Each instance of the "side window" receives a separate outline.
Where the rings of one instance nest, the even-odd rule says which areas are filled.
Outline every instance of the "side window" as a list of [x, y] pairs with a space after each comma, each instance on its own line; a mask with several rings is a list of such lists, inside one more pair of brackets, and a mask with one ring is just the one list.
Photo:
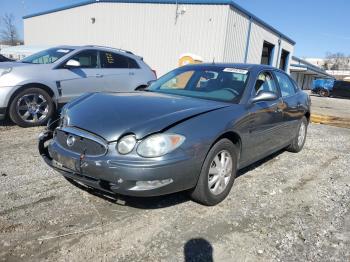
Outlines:
[[272, 92], [278, 95], [278, 91], [275, 80], [270, 72], [264, 72], [260, 73], [257, 79], [255, 86], [255, 95], [262, 91], [267, 91]]
[[71, 59], [78, 61], [81, 65], [80, 68], [96, 68], [98, 67], [97, 58], [97, 51], [93, 50], [87, 50], [79, 53], [70, 58]]
[[131, 68], [135, 69], [140, 68], [140, 67], [137, 62], [133, 59], [132, 58], [128, 58], [128, 62], [129, 68]]
[[104, 68], [129, 68], [128, 58], [124, 56], [114, 53], [110, 52], [106, 52], [102, 51], [103, 52], [100, 52], [101, 63], [101, 67]]
[[296, 92], [295, 88], [292, 82], [287, 75], [284, 74], [279, 72], [275, 72], [276, 77], [279, 84], [280, 90], [281, 88], [282, 97], [286, 97], [294, 95]]

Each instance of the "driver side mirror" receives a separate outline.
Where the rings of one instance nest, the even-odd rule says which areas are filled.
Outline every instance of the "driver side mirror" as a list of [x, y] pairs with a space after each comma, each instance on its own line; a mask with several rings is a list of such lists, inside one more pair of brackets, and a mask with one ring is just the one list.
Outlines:
[[72, 59], [71, 59], [67, 61], [64, 67], [67, 68], [77, 68], [81, 66], [80, 62], [76, 60]]
[[260, 91], [254, 98], [250, 99], [250, 102], [253, 103], [267, 101], [273, 101], [278, 99], [278, 97], [275, 93], [268, 91]]

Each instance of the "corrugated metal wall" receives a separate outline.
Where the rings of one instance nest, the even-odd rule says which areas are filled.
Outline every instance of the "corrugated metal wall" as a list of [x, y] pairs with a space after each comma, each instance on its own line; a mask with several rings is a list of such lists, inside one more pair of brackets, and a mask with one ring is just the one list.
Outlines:
[[[58, 45], [62, 44], [75, 45], [81, 45], [94, 44], [126, 49], [144, 57], [146, 62], [161, 75], [178, 66], [178, 60], [183, 53], [191, 53], [202, 57], [205, 62], [210, 62], [214, 60], [218, 62], [244, 62], [249, 24], [249, 17], [229, 5], [198, 5], [152, 4], [130, 3], [104, 3], [100, 2], [24, 19], [25, 45]], [[247, 63], [260, 63], [264, 40], [276, 45], [272, 66], [276, 66], [279, 59], [279, 36], [254, 21], [251, 27], [250, 40]], [[280, 46], [292, 54], [294, 46], [282, 39]], [[92, 24], [92, 18], [96, 20]]]
[[[44, 44], [53, 45], [65, 44], [76, 45], [83, 45], [90, 44], [105, 45], [129, 50], [144, 57], [145, 61], [161, 75], [173, 68], [177, 67], [180, 55], [184, 53], [192, 53], [203, 57], [204, 61], [222, 61], [225, 41], [226, 20], [228, 7], [224, 5], [178, 5], [178, 12], [184, 11], [176, 19], [176, 4], [146, 4], [124, 3], [96, 3], [40, 16], [24, 19], [25, 45], [40, 45]], [[91, 22], [91, 17], [95, 17], [95, 24]]]
[[[291, 58], [293, 51], [294, 46], [282, 39], [277, 35], [272, 32], [268, 29], [253, 21], [251, 31], [250, 43], [247, 63], [261, 63], [261, 58], [262, 50], [264, 42], [265, 41], [275, 46], [273, 53], [272, 66], [278, 66], [280, 58], [282, 48], [289, 52]], [[281, 44], [279, 44], [279, 40], [281, 40]]]
[[228, 8], [227, 27], [227, 33], [225, 43], [224, 56], [223, 61], [226, 62], [240, 62], [238, 63], [244, 62], [245, 53], [248, 33], [249, 25], [249, 17], [232, 8]]

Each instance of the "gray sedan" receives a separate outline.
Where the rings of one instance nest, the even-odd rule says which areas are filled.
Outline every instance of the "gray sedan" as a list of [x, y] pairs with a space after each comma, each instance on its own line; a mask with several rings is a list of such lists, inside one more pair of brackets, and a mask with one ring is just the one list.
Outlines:
[[310, 115], [310, 100], [308, 95], [298, 88], [294, 81], [284, 72], [274, 68], [260, 65], [232, 64], [202, 64], [182, 67], [168, 73], [152, 84], [144, 92], [106, 93], [94, 93], [85, 95], [68, 104], [64, 107], [60, 118], [50, 124], [45, 132], [40, 135], [39, 150], [44, 160], [67, 178], [75, 181], [84, 186], [112, 193], [136, 196], [154, 196], [187, 190], [193, 199], [205, 205], [214, 205], [225, 199], [231, 188], [238, 170], [283, 148], [293, 152], [299, 152], [304, 146]]

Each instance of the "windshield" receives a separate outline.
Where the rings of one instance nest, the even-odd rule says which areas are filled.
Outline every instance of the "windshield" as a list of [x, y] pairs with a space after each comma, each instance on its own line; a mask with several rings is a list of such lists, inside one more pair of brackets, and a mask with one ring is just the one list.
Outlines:
[[216, 67], [180, 68], [174, 70], [165, 75], [151, 85], [147, 90], [151, 91], [199, 98], [219, 101], [232, 102], [238, 103], [246, 86], [248, 78], [248, 71], [243, 69], [219, 67], [215, 66]]
[[65, 55], [71, 52], [74, 49], [60, 48], [52, 48], [47, 50], [46, 50], [36, 53], [21, 60], [21, 62], [25, 63], [40, 64], [49, 64], [53, 63]]

